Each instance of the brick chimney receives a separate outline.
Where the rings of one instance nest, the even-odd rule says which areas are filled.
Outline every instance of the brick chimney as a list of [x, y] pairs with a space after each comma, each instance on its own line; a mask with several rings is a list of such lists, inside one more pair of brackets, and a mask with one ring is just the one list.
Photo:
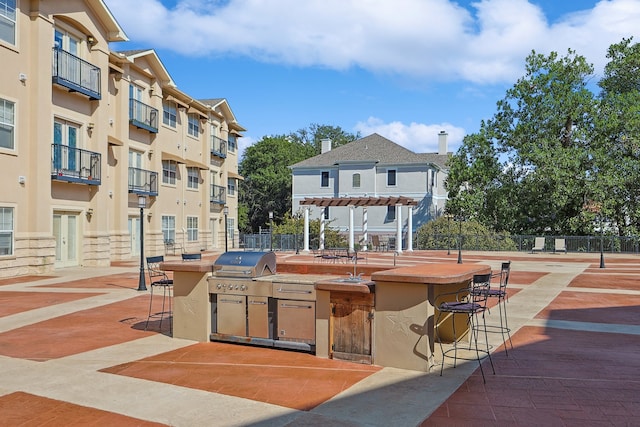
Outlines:
[[447, 138], [448, 134], [443, 130], [438, 134], [438, 154], [441, 155], [446, 155], [448, 150], [447, 143]]

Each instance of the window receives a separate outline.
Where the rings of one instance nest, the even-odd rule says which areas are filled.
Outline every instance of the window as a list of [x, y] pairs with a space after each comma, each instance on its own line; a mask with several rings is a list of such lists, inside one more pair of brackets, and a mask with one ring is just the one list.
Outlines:
[[162, 216], [162, 230], [163, 238], [164, 242], [171, 240], [175, 242], [175, 216]]
[[[79, 50], [80, 40], [66, 31], [56, 28], [54, 34], [54, 46], [79, 58]], [[78, 68], [77, 73], [81, 72]], [[71, 66], [71, 64], [68, 65]]]
[[360, 174], [358, 173], [354, 173], [352, 177], [352, 187], [355, 188], [359, 188], [360, 186]]
[[324, 218], [325, 220], [329, 220], [330, 219], [329, 212], [329, 208], [327, 205], [324, 209]]
[[54, 122], [54, 142], [55, 147], [53, 155], [53, 165], [56, 170], [60, 170], [77, 171], [80, 165], [78, 141], [79, 129], [78, 125], [61, 120], [56, 119]]
[[396, 186], [396, 170], [391, 169], [387, 171], [387, 186]]
[[175, 185], [176, 183], [177, 167], [177, 163], [172, 160], [163, 160], [162, 162], [163, 174], [162, 181], [164, 184], [168, 184]]
[[235, 195], [236, 185], [236, 180], [233, 178], [229, 178], [228, 181], [228, 195]]
[[188, 134], [195, 137], [199, 137], [200, 127], [199, 120], [199, 116], [195, 114], [189, 114], [188, 117]]
[[387, 221], [394, 221], [396, 218], [396, 207], [394, 206], [387, 206]]
[[16, 0], [0, 0], [0, 40], [3, 40], [15, 46], [16, 38]]
[[0, 148], [15, 149], [15, 105], [14, 103], [0, 98]]
[[176, 104], [170, 101], [163, 101], [163, 124], [175, 128], [177, 121], [177, 111]]
[[187, 188], [196, 189], [198, 188], [199, 182], [199, 169], [195, 167], [188, 167], [187, 170]]
[[228, 151], [231, 152], [235, 152], [237, 147], [237, 142], [236, 135], [232, 134], [229, 134], [228, 137]]
[[329, 187], [329, 173], [328, 171], [325, 171], [321, 172], [321, 187]]
[[13, 220], [14, 214], [14, 209], [9, 207], [0, 207], [0, 256], [13, 255], [13, 238], [14, 232], [13, 228], [14, 224]]
[[187, 240], [190, 241], [197, 241], [198, 239], [198, 217], [192, 216], [188, 216], [187, 219]]

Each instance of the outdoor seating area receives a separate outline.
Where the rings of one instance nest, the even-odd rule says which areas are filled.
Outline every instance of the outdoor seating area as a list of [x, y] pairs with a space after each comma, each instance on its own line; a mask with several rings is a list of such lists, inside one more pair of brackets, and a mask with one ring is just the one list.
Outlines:
[[[488, 264], [493, 272], [485, 317], [494, 376], [488, 358], [479, 353], [486, 377], [484, 383], [477, 359], [445, 362], [442, 377], [438, 362], [426, 373], [322, 358], [297, 352], [173, 338], [166, 318], [148, 320], [150, 292], [137, 291], [139, 273], [137, 260], [118, 263], [108, 268], [63, 268], [54, 276], [32, 276], [0, 280], [0, 353], [2, 360], [0, 410], [12, 425], [52, 423], [88, 419], [102, 425], [209, 425], [214, 419], [216, 425], [354, 425], [473, 425], [480, 413], [486, 425], [513, 425], [537, 420], [547, 425], [635, 425], [639, 403], [635, 378], [640, 363], [635, 353], [640, 340], [637, 318], [639, 265], [636, 255], [613, 255], [606, 269], [598, 269], [598, 255], [571, 252], [560, 262], [549, 250], [544, 254], [508, 253], [509, 264], [496, 259], [496, 253], [465, 253], [465, 265]], [[447, 255], [446, 251], [418, 251], [395, 260], [387, 253], [368, 253], [369, 264], [403, 268], [426, 262], [456, 265], [456, 254]], [[426, 340], [424, 325], [378, 311], [373, 321], [389, 324], [396, 336], [415, 337], [413, 345]], [[313, 254], [277, 253], [279, 269], [286, 264], [314, 263]], [[500, 325], [500, 302], [517, 316], [508, 317], [508, 335], [492, 334], [489, 325]], [[159, 288], [154, 289], [153, 312], [160, 312]], [[484, 333], [478, 336], [479, 350], [486, 349]], [[583, 358], [566, 357], [579, 347]], [[204, 254], [202, 258], [215, 259], [216, 254]], [[492, 292], [503, 289], [501, 296], [493, 297]]]

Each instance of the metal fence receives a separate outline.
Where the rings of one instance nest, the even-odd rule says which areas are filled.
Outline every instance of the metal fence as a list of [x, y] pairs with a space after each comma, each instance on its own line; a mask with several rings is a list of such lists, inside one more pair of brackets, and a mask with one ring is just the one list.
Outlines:
[[[418, 250], [456, 250], [460, 241], [463, 250], [490, 251], [505, 247], [504, 241], [510, 239], [514, 244], [513, 250], [524, 252], [531, 252], [536, 237], [545, 237], [544, 251], [552, 253], [555, 249], [555, 239], [564, 239], [567, 252], [596, 253], [602, 251], [606, 253], [619, 253], [638, 254], [640, 250], [640, 236], [625, 237], [608, 235], [600, 236], [563, 236], [559, 235], [547, 236], [523, 235], [494, 235], [490, 236], [482, 235], [445, 235], [430, 235], [430, 247], [421, 247], [416, 242], [415, 235], [413, 249]], [[263, 250], [294, 251], [303, 249], [303, 234], [272, 234], [267, 230], [257, 234], [240, 234], [240, 246], [247, 250]], [[317, 249], [317, 239], [310, 242], [310, 249]], [[495, 245], [487, 245], [487, 240], [495, 242]], [[407, 247], [406, 240], [403, 244], [403, 248]]]

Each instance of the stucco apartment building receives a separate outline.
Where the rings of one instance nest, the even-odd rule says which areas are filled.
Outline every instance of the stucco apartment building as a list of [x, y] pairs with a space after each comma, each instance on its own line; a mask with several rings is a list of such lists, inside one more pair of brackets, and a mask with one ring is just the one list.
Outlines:
[[102, 0], [0, 0], [0, 169], [4, 177], [0, 193], [0, 277], [50, 272], [66, 266], [108, 266], [112, 261], [129, 259], [140, 255], [140, 228], [144, 230], [145, 255], [164, 254], [166, 240], [172, 240], [186, 251], [225, 249], [225, 216], [229, 248], [233, 246], [237, 225], [237, 141], [244, 129], [237, 121], [227, 101], [223, 98], [196, 100], [178, 89], [154, 50], [118, 51], [111, 49], [128, 38]]
[[[331, 150], [331, 141], [323, 141], [321, 154], [292, 165], [292, 212], [299, 212], [308, 209], [309, 220], [323, 217], [330, 222], [330, 226], [344, 233], [352, 231], [357, 241], [361, 239], [365, 228], [369, 236], [375, 235], [392, 236], [397, 235], [399, 220], [405, 249], [407, 247], [406, 236], [415, 232], [420, 225], [441, 215], [447, 198], [447, 192], [444, 185], [448, 172], [446, 164], [450, 156], [447, 149], [447, 135], [444, 131], [438, 134], [438, 153], [415, 153], [376, 133]], [[350, 230], [350, 218], [353, 214], [353, 230]], [[318, 202], [304, 203], [304, 199], [313, 199]]]

